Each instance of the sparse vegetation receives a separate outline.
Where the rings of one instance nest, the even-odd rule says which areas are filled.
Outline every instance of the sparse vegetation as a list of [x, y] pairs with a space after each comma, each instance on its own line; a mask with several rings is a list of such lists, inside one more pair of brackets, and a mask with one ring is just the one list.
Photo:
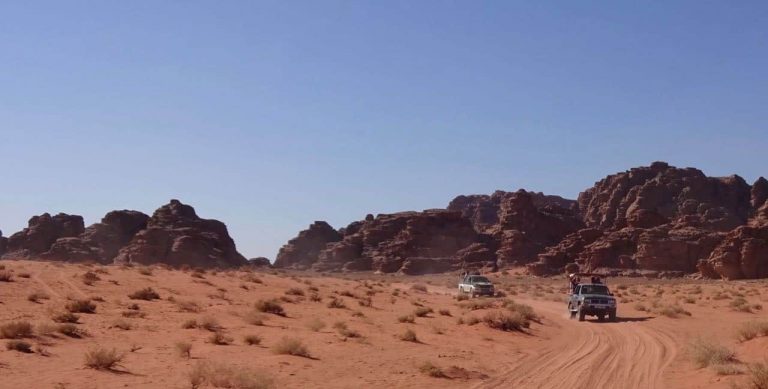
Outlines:
[[12, 282], [13, 280], [13, 276], [11, 272], [6, 270], [0, 270], [0, 282]]
[[748, 380], [751, 387], [751, 389], [768, 389], [768, 361], [765, 362], [757, 363], [749, 365], [747, 371], [749, 376]]
[[326, 326], [325, 322], [317, 318], [312, 318], [307, 324], [307, 328], [311, 330], [311, 331], [318, 332], [325, 328]]
[[330, 308], [342, 309], [346, 308], [346, 305], [343, 300], [335, 297], [331, 297], [333, 298], [328, 302], [327, 307]]
[[232, 343], [233, 339], [222, 332], [220, 331], [215, 331], [209, 336], [208, 341], [213, 344], [218, 345], [228, 345]]
[[51, 299], [49, 295], [45, 293], [40, 291], [37, 291], [32, 293], [27, 296], [27, 300], [31, 302], [38, 303], [42, 300], [46, 300]]
[[293, 288], [290, 288], [284, 293], [288, 295], [301, 296], [305, 296], [305, 292], [301, 288], [295, 287], [291, 287]]
[[427, 293], [428, 290], [426, 285], [418, 283], [417, 284], [413, 284], [410, 288], [411, 290], [424, 293]]
[[415, 316], [411, 314], [407, 314], [409, 315], [403, 315], [398, 317], [398, 322], [403, 323], [414, 323], [415, 319]]
[[198, 313], [202, 311], [202, 309], [198, 303], [194, 301], [188, 300], [177, 300], [176, 304], [180, 311], [185, 312]]
[[300, 339], [294, 338], [284, 337], [279, 340], [273, 347], [273, 352], [277, 354], [298, 356], [303, 357], [310, 358], [311, 356], [307, 348]]
[[257, 345], [261, 344], [262, 338], [259, 336], [254, 334], [250, 334], [245, 336], [244, 337], [244, 343], [247, 345]]
[[266, 320], [266, 316], [257, 309], [255, 309], [246, 313], [243, 318], [246, 323], [253, 325], [261, 326], [264, 325], [264, 321]]
[[280, 303], [274, 300], [260, 300], [255, 303], [255, 307], [258, 311], [272, 314], [280, 316], [286, 316], [285, 310]]
[[511, 313], [496, 311], [486, 313], [483, 317], [482, 320], [488, 327], [504, 331], [522, 331], [530, 325], [529, 320], [524, 317], [520, 312], [509, 312]]
[[188, 319], [183, 322], [181, 328], [184, 329], [192, 329], [197, 328], [197, 321], [194, 319]]
[[33, 336], [33, 331], [32, 326], [29, 322], [23, 321], [15, 321], [0, 325], [0, 338], [10, 339], [14, 339], [29, 338]]
[[406, 341], [418, 343], [419, 341], [415, 332], [411, 329], [407, 329], [406, 331], [401, 334], [400, 334], [399, 338], [404, 341]]
[[700, 368], [709, 366], [720, 365], [735, 362], [735, 355], [733, 351], [723, 346], [704, 339], [697, 339], [689, 344], [688, 353], [696, 365]]
[[153, 300], [160, 299], [159, 295], [152, 287], [147, 287], [134, 292], [128, 295], [129, 299], [150, 301]]
[[95, 313], [96, 309], [96, 304], [92, 303], [90, 299], [82, 299], [80, 300], [75, 300], [68, 303], [65, 307], [69, 312], [74, 313], [85, 313], [90, 314]]
[[420, 372], [427, 375], [431, 377], [440, 378], [447, 378], [445, 372], [440, 368], [430, 362], [426, 362], [419, 366]]
[[12, 351], [16, 351], [26, 353], [32, 353], [31, 345], [27, 342], [22, 340], [11, 340], [6, 343], [6, 349]]
[[117, 349], [110, 349], [96, 348], [85, 353], [85, 366], [91, 368], [101, 370], [111, 370], [118, 366], [125, 356], [115, 350]]
[[61, 324], [58, 328], [58, 332], [66, 336], [74, 338], [81, 338], [87, 336], [87, 332], [79, 328], [73, 324], [68, 323], [66, 324]]
[[437, 312], [441, 315], [444, 316], [452, 316], [452, 314], [450, 310], [448, 309], [441, 309]]
[[428, 314], [433, 313], [433, 309], [428, 307], [419, 307], [414, 311], [414, 315], [418, 317], [426, 317]]
[[737, 332], [737, 337], [739, 341], [745, 341], [750, 340], [754, 338], [764, 336], [768, 336], [768, 321], [751, 321], [741, 325]]
[[185, 342], [181, 341], [183, 342], [178, 342], [175, 344], [175, 348], [177, 352], [177, 353], [180, 357], [190, 359], [191, 355], [192, 344], [188, 342]]
[[222, 328], [218, 321], [214, 317], [210, 316], [204, 316], [197, 321], [197, 327], [208, 330], [208, 331], [217, 332]]
[[258, 371], [248, 370], [230, 365], [211, 362], [198, 362], [192, 369], [188, 375], [191, 388], [196, 389], [200, 388], [204, 385], [208, 385], [215, 388], [238, 389], [270, 389], [274, 387], [274, 380], [266, 374]]

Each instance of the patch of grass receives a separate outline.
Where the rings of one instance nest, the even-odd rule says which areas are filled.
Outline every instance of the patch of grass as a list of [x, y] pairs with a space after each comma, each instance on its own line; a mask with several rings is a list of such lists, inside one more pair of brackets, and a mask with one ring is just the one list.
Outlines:
[[272, 314], [280, 316], [286, 316], [285, 311], [282, 305], [278, 302], [274, 300], [260, 300], [255, 303], [255, 307], [258, 311]]
[[419, 343], [419, 341], [415, 332], [411, 329], [407, 329], [406, 331], [399, 335], [399, 338], [404, 341], [414, 342], [415, 343]]
[[313, 318], [306, 324], [307, 328], [311, 330], [311, 331], [318, 332], [325, 328], [326, 327], [326, 323], [321, 320], [317, 318]]
[[658, 314], [671, 318], [677, 318], [681, 315], [691, 316], [691, 313], [687, 311], [678, 305], [665, 305], [667, 306], [662, 306], [658, 308], [655, 312]]
[[737, 337], [739, 341], [746, 341], [762, 336], [768, 336], [768, 321], [751, 321], [741, 325], [737, 332]]
[[33, 330], [32, 326], [29, 322], [25, 321], [15, 321], [0, 325], [0, 338], [11, 339], [31, 338], [33, 335]]
[[691, 358], [698, 367], [701, 368], [713, 365], [719, 365], [736, 362], [735, 353], [731, 350], [723, 346], [704, 339], [696, 339], [690, 343], [687, 350]]
[[504, 331], [522, 331], [530, 326], [530, 322], [520, 312], [509, 312], [511, 313], [496, 311], [492, 311], [483, 316], [482, 320], [488, 327]]
[[65, 307], [69, 312], [74, 313], [85, 313], [90, 314], [95, 313], [96, 309], [96, 304], [92, 303], [90, 299], [82, 299], [80, 300], [75, 300], [68, 303]]
[[250, 334], [245, 336], [244, 337], [244, 343], [247, 345], [257, 345], [261, 344], [262, 338], [259, 336], [254, 334]]
[[180, 357], [188, 359], [191, 357], [192, 343], [188, 342], [186, 342], [180, 341], [182, 342], [177, 342], [175, 345], [175, 349], [177, 353]]
[[38, 303], [42, 300], [46, 300], [51, 299], [49, 295], [41, 291], [37, 291], [32, 293], [27, 296], [27, 300], [31, 302]]
[[749, 383], [753, 389], [768, 389], [768, 361], [762, 363], [757, 363], [749, 365], [747, 370]]
[[308, 358], [312, 358], [307, 348], [300, 339], [296, 338], [283, 337], [275, 344], [272, 350], [275, 354], [288, 355], [298, 356]]
[[151, 301], [152, 300], [160, 299], [159, 294], [150, 287], [146, 287], [148, 288], [141, 289], [130, 294], [128, 296], [130, 299]]
[[265, 373], [246, 369], [230, 365], [206, 361], [197, 363], [188, 374], [189, 383], [192, 389], [197, 389], [207, 385], [215, 388], [238, 389], [270, 389], [275, 387], [273, 379]]
[[124, 354], [119, 353], [114, 349], [110, 349], [96, 348], [98, 349], [89, 350], [85, 355], [85, 367], [101, 370], [111, 370], [120, 364], [124, 357]]
[[511, 300], [504, 301], [504, 307], [508, 309], [510, 312], [518, 314], [527, 322], [532, 321], [537, 321], [538, 317], [532, 307], [524, 304], [517, 303]]
[[723, 376], [736, 375], [742, 374], [743, 372], [742, 368], [738, 364], [732, 363], [726, 363], [728, 364], [714, 365], [713, 369], [717, 375]]
[[21, 340], [11, 340], [6, 343], [6, 349], [10, 351], [16, 351], [26, 353], [32, 353], [32, 349], [31, 344], [25, 341]]

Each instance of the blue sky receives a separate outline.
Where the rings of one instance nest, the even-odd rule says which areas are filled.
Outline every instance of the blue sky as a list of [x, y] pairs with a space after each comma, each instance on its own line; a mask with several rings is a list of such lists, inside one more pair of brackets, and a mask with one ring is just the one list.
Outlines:
[[696, 166], [709, 175], [739, 174], [750, 182], [768, 170], [768, 1], [577, 2], [327, 1], [207, 1], [20, 1], [0, 3], [0, 227], [6, 236], [24, 227], [29, 217], [46, 211], [82, 214], [90, 225], [111, 209], [137, 209], [149, 213], [173, 197], [195, 206], [199, 215], [226, 222], [243, 255], [274, 257], [279, 247], [314, 220], [326, 220], [338, 228], [372, 213], [443, 207], [456, 195], [522, 188], [573, 197], [605, 175], [662, 159], [676, 166]]

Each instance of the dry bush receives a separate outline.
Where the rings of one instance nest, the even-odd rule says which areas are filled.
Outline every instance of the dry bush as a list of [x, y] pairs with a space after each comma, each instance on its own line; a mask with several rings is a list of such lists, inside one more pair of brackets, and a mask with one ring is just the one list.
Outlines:
[[307, 326], [307, 328], [315, 332], [318, 332], [326, 327], [326, 323], [321, 320], [317, 318], [314, 318], [308, 322], [306, 326]]
[[305, 296], [305, 292], [301, 288], [293, 287], [291, 288], [290, 288], [284, 293], [288, 295], [301, 296]]
[[130, 299], [151, 301], [152, 300], [160, 299], [159, 294], [150, 287], [146, 287], [148, 288], [141, 289], [130, 294], [128, 296]]
[[426, 285], [418, 283], [414, 284], [410, 287], [411, 290], [424, 293], [427, 293], [428, 290]]
[[434, 312], [432, 308], [426, 307], [419, 307], [414, 311], [414, 315], [418, 317], [425, 317], [429, 314]]
[[181, 328], [184, 329], [192, 329], [197, 328], [197, 321], [194, 319], [188, 319], [183, 322]]
[[192, 369], [188, 375], [190, 385], [192, 389], [198, 389], [204, 385], [208, 385], [215, 388], [238, 389], [269, 389], [274, 388], [274, 381], [270, 376], [262, 372], [249, 370], [229, 365], [211, 362], [198, 362]]
[[18, 277], [23, 278], [29, 278], [31, 277], [30, 273], [26, 272], [21, 272], [17, 274]]
[[264, 321], [266, 320], [266, 316], [258, 310], [254, 309], [246, 313], [243, 318], [246, 323], [253, 325], [261, 326], [264, 325]]
[[228, 345], [232, 343], [233, 339], [222, 332], [220, 331], [215, 331], [209, 336], [208, 341], [213, 344], [218, 345]]
[[505, 312], [494, 311], [490, 312], [483, 316], [482, 320], [488, 327], [504, 331], [522, 331], [530, 326], [530, 322], [519, 312], [513, 312], [509, 313]]
[[85, 367], [101, 370], [111, 370], [118, 365], [124, 359], [124, 354], [119, 353], [114, 349], [110, 349], [96, 348], [98, 349], [89, 350], [85, 355]]
[[648, 308], [642, 303], [638, 302], [632, 307], [635, 309], [639, 311], [648, 311]]
[[198, 303], [194, 301], [188, 300], [179, 300], [175, 302], [175, 303], [181, 312], [185, 312], [198, 313], [202, 311], [202, 309]]
[[330, 308], [342, 309], [346, 308], [346, 306], [343, 300], [335, 297], [332, 297], [331, 301], [328, 302], [327, 307]]
[[255, 303], [255, 307], [258, 311], [272, 314], [280, 316], [286, 316], [285, 311], [282, 305], [278, 302], [274, 300], [260, 300]]
[[691, 313], [687, 311], [678, 305], [669, 305], [665, 306], [662, 306], [655, 310], [655, 313], [668, 317], [673, 318], [677, 318], [681, 315], [691, 316]]
[[100, 281], [100, 277], [95, 273], [91, 271], [88, 271], [82, 275], [81, 279], [84, 284], [89, 286], [93, 285], [96, 281]]
[[26, 353], [32, 353], [31, 345], [27, 342], [20, 340], [11, 340], [6, 343], [6, 349], [12, 351], [16, 351]]
[[122, 319], [116, 319], [109, 328], [117, 328], [123, 330], [130, 330], [133, 328], [131, 324], [127, 321]]
[[46, 300], [51, 299], [49, 295], [41, 291], [37, 291], [32, 293], [27, 296], [27, 300], [31, 302], [38, 303], [42, 300]]
[[131, 310], [126, 310], [121, 313], [122, 316], [128, 318], [144, 318], [146, 315], [146, 313], [141, 311]]
[[61, 313], [57, 313], [52, 316], [52, 320], [57, 323], [78, 323], [79, 319], [79, 315], [69, 312], [63, 312]]
[[768, 336], [768, 321], [751, 321], [741, 325], [741, 326], [737, 331], [737, 336], [739, 341], [745, 341], [750, 340], [757, 337], [764, 336]]
[[363, 297], [358, 299], [358, 304], [363, 307], [372, 307], [373, 303], [372, 299], [369, 297]]
[[0, 338], [11, 339], [29, 338], [33, 336], [33, 331], [32, 326], [29, 322], [23, 321], [15, 321], [0, 325]]
[[494, 300], [484, 299], [476, 299], [464, 301], [458, 304], [462, 308], [472, 310], [488, 309], [494, 307]]
[[728, 364], [714, 365], [713, 369], [717, 375], [723, 376], [734, 375], [738, 375], [743, 373], [742, 367], [735, 363], [726, 363]]
[[87, 332], [79, 328], [73, 324], [66, 323], [68, 324], [61, 324], [58, 328], [58, 332], [66, 336], [74, 338], [81, 338], [87, 336]]
[[208, 331], [217, 332], [222, 328], [218, 321], [214, 317], [210, 316], [205, 316], [198, 320], [196, 325], [200, 328], [208, 330]]
[[138, 268], [138, 272], [143, 275], [148, 276], [152, 276], [153, 274], [153, 272], [151, 268], [146, 266], [143, 266]]
[[768, 361], [762, 363], [757, 363], [749, 365], [747, 371], [749, 375], [749, 383], [752, 389], [768, 389]]
[[320, 302], [322, 301], [322, 297], [316, 292], [312, 292], [309, 296], [309, 300], [313, 302]]
[[451, 311], [447, 309], [441, 309], [437, 312], [441, 315], [444, 316], [452, 316]]
[[408, 315], [403, 315], [398, 317], [398, 322], [403, 323], [414, 323], [415, 319], [414, 315], [410, 314]]
[[11, 282], [13, 281], [13, 277], [12, 272], [5, 270], [0, 270], [0, 282]]
[[246, 345], [257, 345], [261, 344], [262, 338], [259, 336], [254, 334], [250, 334], [245, 336], [244, 336], [243, 340]]
[[706, 367], [712, 365], [719, 365], [736, 362], [735, 353], [727, 348], [704, 339], [696, 339], [690, 343], [687, 350], [694, 363], [700, 368]]
[[188, 342], [182, 342], [184, 341], [180, 342], [175, 343], [175, 349], [178, 355], [183, 358], [190, 359], [191, 355], [192, 344]]
[[263, 281], [258, 277], [252, 274], [247, 274], [242, 277], [242, 279], [243, 281], [250, 282], [258, 284], [263, 284]]
[[418, 343], [419, 341], [415, 332], [411, 329], [407, 329], [404, 333], [400, 334], [399, 338], [404, 341], [406, 341]]
[[96, 305], [92, 303], [90, 299], [83, 299], [79, 300], [75, 300], [68, 303], [65, 307], [69, 312], [74, 313], [89, 313], [87, 314], [95, 313]]
[[49, 336], [53, 334], [58, 331], [58, 326], [50, 323], [41, 323], [36, 326], [35, 331], [36, 332], [38, 336]]
[[282, 338], [274, 345], [273, 350], [274, 353], [284, 355], [290, 355], [303, 357], [310, 358], [311, 356], [307, 348], [300, 339], [284, 337]]
[[426, 362], [419, 366], [420, 372], [429, 376], [437, 378], [448, 378], [444, 371], [440, 368], [430, 362]]
[[517, 303], [511, 300], [504, 301], [504, 307], [507, 308], [510, 312], [519, 314], [526, 322], [531, 321], [537, 321], [538, 318], [533, 308], [527, 305]]

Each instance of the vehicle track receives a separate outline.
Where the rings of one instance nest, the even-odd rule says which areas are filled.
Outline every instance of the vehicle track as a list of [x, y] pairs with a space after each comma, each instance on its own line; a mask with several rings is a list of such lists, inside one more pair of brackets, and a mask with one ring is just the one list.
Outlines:
[[518, 361], [510, 365], [499, 375], [476, 385], [475, 388], [613, 388], [621, 389], [638, 388], [663, 388], [662, 375], [665, 369], [677, 355], [679, 344], [668, 332], [653, 326], [642, 318], [620, 318], [618, 322], [580, 322], [568, 319], [563, 304], [537, 301], [524, 301], [533, 307], [558, 329], [547, 344], [538, 350], [530, 350]]

